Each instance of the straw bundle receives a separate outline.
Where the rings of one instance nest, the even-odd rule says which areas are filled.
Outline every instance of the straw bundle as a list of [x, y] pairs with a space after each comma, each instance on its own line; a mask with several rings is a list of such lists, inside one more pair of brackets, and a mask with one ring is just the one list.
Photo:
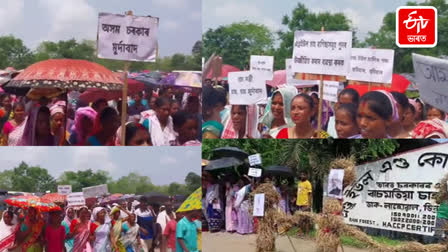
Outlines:
[[340, 158], [333, 160], [330, 164], [330, 169], [344, 169], [343, 188], [351, 184], [356, 180], [356, 176], [355, 165], [356, 165], [354, 157], [349, 157], [351, 158]]
[[281, 234], [287, 231], [293, 227], [296, 226], [302, 227], [306, 225], [313, 226], [318, 216], [319, 215], [309, 212], [301, 212], [297, 211], [294, 215], [290, 216], [287, 215], [282, 212], [277, 214], [277, 217], [275, 222], [278, 228], [280, 234]]

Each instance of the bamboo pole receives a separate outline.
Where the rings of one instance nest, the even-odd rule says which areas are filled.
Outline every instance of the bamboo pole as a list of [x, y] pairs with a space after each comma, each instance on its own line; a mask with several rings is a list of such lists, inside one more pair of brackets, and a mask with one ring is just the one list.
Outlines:
[[[128, 71], [131, 63], [126, 61], [124, 65], [124, 84], [122, 94], [121, 123], [121, 146], [125, 146], [126, 127], [127, 107], [128, 86]], [[129, 11], [125, 14], [132, 16], [134, 12], [130, 11]]]
[[[320, 79], [319, 96], [318, 113], [318, 129], [317, 127], [318, 132], [321, 131], [322, 127], [322, 119], [323, 101], [323, 90], [324, 86], [323, 81], [323, 74], [320, 74]], [[322, 32], [324, 32], [324, 26], [322, 26], [321, 29]]]

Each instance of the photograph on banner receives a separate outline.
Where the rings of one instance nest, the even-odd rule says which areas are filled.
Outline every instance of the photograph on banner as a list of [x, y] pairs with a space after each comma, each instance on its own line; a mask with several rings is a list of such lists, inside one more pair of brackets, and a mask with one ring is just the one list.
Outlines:
[[195, 0], [181, 8], [167, 8], [162, 2], [151, 4], [142, 0], [134, 0], [125, 4], [116, 0], [105, 2], [96, 2], [68, 0], [57, 4], [41, 1], [17, 5], [2, 5], [0, 13], [17, 13], [13, 24], [0, 27], [0, 51], [4, 52], [0, 64], [0, 146], [181, 146], [200, 145], [202, 76], [202, 59], [201, 0]]
[[[189, 151], [184, 148], [161, 147], [154, 149], [143, 148], [73, 147], [64, 148], [42, 147], [15, 147], [3, 149], [0, 154], [2, 165], [0, 172], [0, 251], [16, 248], [24, 251], [31, 246], [37, 251], [48, 251], [49, 246], [58, 251], [78, 251], [83, 247], [91, 251], [100, 251], [104, 246], [112, 251], [166, 251], [180, 245], [175, 239], [176, 229], [191, 222], [194, 227], [190, 236], [183, 238], [186, 245], [192, 251], [200, 251], [201, 219], [201, 150], [198, 146]], [[29, 233], [24, 228], [32, 229], [32, 233], [36, 240], [23, 240], [19, 238]], [[132, 235], [122, 232], [112, 233], [112, 230], [127, 229]], [[87, 240], [89, 233], [94, 231], [97, 235]], [[124, 240], [130, 242], [125, 244], [118, 242]], [[19, 219], [25, 220], [20, 222], [12, 221]], [[113, 237], [113, 239], [102, 239], [105, 237]], [[98, 233], [108, 234], [102, 237]]]
[[[417, 11], [411, 17], [418, 17], [421, 6], [432, 6], [438, 10], [438, 22], [446, 22], [445, 13], [448, 3], [435, 1], [428, 1], [412, 5], [403, 0], [396, 1], [387, 6], [373, 0], [352, 4], [352, 12], [342, 8], [346, 4], [335, 1], [323, 0], [317, 11], [312, 0], [297, 2], [289, 0], [274, 5], [266, 0], [260, 0], [256, 6], [258, 15], [246, 16], [217, 16], [211, 14], [226, 9], [226, 5], [215, 0], [203, 2], [203, 58], [218, 57], [221, 62], [204, 70], [204, 80], [207, 90], [203, 90], [203, 117], [202, 138], [257, 138], [301, 139], [320, 138], [368, 139], [381, 138], [448, 138], [447, 92], [442, 85], [432, 87], [431, 82], [445, 83], [443, 67], [437, 69], [438, 80], [422, 78], [422, 74], [432, 76], [421, 64], [417, 71], [413, 63], [413, 53], [434, 57], [442, 61], [446, 59], [446, 45], [440, 42], [448, 36], [448, 32], [438, 29], [439, 44], [431, 49], [397, 48], [395, 37], [384, 34], [394, 34], [396, 8], [408, 5]], [[257, 102], [258, 117], [250, 113], [248, 107], [243, 105], [254, 104], [254, 96], [239, 96], [238, 103], [228, 102], [236, 97], [230, 93], [229, 75], [233, 72], [248, 71], [253, 64], [250, 57], [255, 55], [273, 57], [273, 79], [258, 83], [266, 85], [267, 97], [265, 102]], [[423, 33], [433, 25], [434, 20], [427, 19], [427, 29], [418, 21], [407, 21], [409, 34]], [[242, 0], [233, 8], [254, 6], [249, 0]], [[332, 86], [325, 85], [325, 81], [339, 81], [339, 88]], [[355, 17], [370, 17], [360, 19]]]
[[[346, 246], [343, 236], [350, 236], [359, 243], [367, 245], [364, 241], [371, 240], [368, 247], [394, 251], [394, 246], [407, 247], [411, 246], [422, 247], [421, 252], [433, 247], [443, 250], [447, 249], [443, 228], [448, 206], [447, 188], [448, 172], [448, 140], [438, 141], [431, 139], [379, 139], [361, 140], [339, 139], [328, 141], [301, 139], [294, 140], [252, 139], [225, 140], [207, 139], [203, 141], [202, 156], [202, 169], [204, 190], [203, 209], [220, 209], [220, 211], [204, 211], [203, 251], [213, 247], [217, 252], [226, 251], [216, 244], [232, 244], [233, 251], [250, 251], [271, 244], [285, 251], [293, 251], [291, 246], [311, 248], [304, 251], [313, 251], [317, 247], [328, 247], [327, 242], [314, 236], [314, 232], [325, 232], [330, 224], [342, 232], [332, 237]], [[261, 178], [247, 175], [252, 168], [248, 158], [257, 152], [263, 159]], [[255, 242], [261, 238], [266, 239], [266, 245]], [[264, 204], [259, 203], [264, 194]]]

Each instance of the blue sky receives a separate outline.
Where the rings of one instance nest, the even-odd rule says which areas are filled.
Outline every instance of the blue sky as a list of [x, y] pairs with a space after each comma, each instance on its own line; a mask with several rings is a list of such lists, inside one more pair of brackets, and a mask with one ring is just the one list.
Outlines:
[[98, 13], [105, 12], [121, 14], [128, 10], [132, 10], [135, 15], [141, 16], [152, 15], [160, 18], [159, 35], [159, 50], [160, 56], [167, 56], [177, 53], [191, 54], [191, 50], [195, 42], [201, 39], [201, 0], [1, 0], [0, 9], [0, 16], [2, 20], [0, 24], [0, 36], [11, 34], [22, 39], [29, 48], [35, 49], [39, 43], [45, 40], [57, 41], [75, 38], [79, 40], [85, 39], [96, 40]]
[[[375, 32], [380, 28], [384, 15], [388, 12], [395, 11], [397, 7], [405, 5], [408, 0], [305, 0], [299, 1], [295, 0], [228, 0], [224, 1], [220, 0], [204, 0], [202, 10], [202, 22], [204, 31], [210, 28], [215, 28], [219, 26], [247, 20], [265, 25], [273, 31], [286, 28], [281, 23], [283, 15], [291, 16], [292, 10], [296, 7], [299, 2], [303, 3], [309, 9], [314, 12], [322, 12], [329, 11], [333, 13], [342, 12], [352, 20], [352, 25], [357, 28], [357, 36], [363, 39], [369, 31]], [[425, 2], [421, 0], [416, 0], [416, 2]]]
[[49, 170], [49, 172], [53, 177], [57, 178], [65, 171], [70, 171], [85, 170], [90, 168], [93, 170], [107, 170], [114, 179], [118, 179], [119, 177], [126, 176], [131, 172], [133, 172], [150, 177], [153, 184], [160, 185], [164, 185], [173, 182], [183, 183], [186, 176], [189, 172], [194, 172], [199, 175], [201, 172], [201, 147], [151, 147], [147, 148], [139, 147], [127, 147], [125, 148], [115, 147], [9, 147], [7, 148], [1, 148], [0, 155], [1, 164], [0, 171], [14, 168], [23, 161], [30, 165], [38, 165]]

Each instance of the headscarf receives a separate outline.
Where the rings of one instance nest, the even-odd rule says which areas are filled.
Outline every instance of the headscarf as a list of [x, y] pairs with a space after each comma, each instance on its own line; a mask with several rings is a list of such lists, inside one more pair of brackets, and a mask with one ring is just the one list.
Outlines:
[[388, 99], [391, 105], [392, 109], [392, 121], [398, 121], [399, 119], [398, 106], [396, 101], [391, 93], [384, 90], [375, 90], [375, 92], [379, 92], [385, 95]]
[[[41, 106], [37, 106], [39, 107], [34, 107], [32, 108], [30, 113], [25, 122], [20, 126], [16, 128], [13, 132], [17, 130], [16, 134], [21, 134], [22, 136], [21, 138], [17, 143], [18, 146], [35, 146], [36, 144], [36, 125], [39, 113], [43, 107]], [[53, 142], [52, 145], [56, 145], [56, 141], [54, 137], [51, 137]]]
[[[257, 105], [246, 105], [246, 109], [245, 136], [244, 137], [259, 138], [259, 133], [257, 128], [258, 124], [258, 110]], [[224, 139], [234, 139], [242, 136], [238, 136], [238, 132], [235, 132], [231, 115], [231, 107], [226, 111], [225, 120], [223, 120], [224, 129], [221, 138]], [[234, 105], [237, 106], [239, 105]]]
[[[103, 210], [105, 210], [106, 212], [106, 209], [102, 207], [95, 207], [92, 212], [91, 218], [91, 222], [93, 222], [97, 221], [97, 215]], [[111, 220], [109, 216], [107, 215], [107, 211], [106, 213], [105, 217], [105, 221], [104, 223], [106, 224], [111, 222]]]
[[6, 225], [4, 221], [4, 217], [7, 212], [8, 211], [5, 211], [2, 216], [2, 217], [0, 221], [0, 251], [3, 251], [3, 249], [7, 249], [5, 251], [13, 245], [15, 240], [15, 234], [18, 228], [17, 221], [17, 217], [13, 214], [12, 225], [10, 226]]
[[283, 101], [283, 106], [284, 112], [283, 110], [284, 119], [286, 123], [287, 127], [294, 127], [295, 125], [290, 116], [291, 106], [292, 99], [298, 94], [297, 88], [292, 86], [285, 86], [273, 92], [272, 96], [268, 99], [268, 102], [266, 106], [264, 115], [263, 116], [260, 120], [260, 122], [270, 128], [272, 127], [272, 123], [274, 119], [274, 117], [272, 113], [272, 101], [274, 96], [278, 93], [280, 93], [282, 97]]
[[412, 132], [412, 138], [417, 139], [439, 137], [437, 138], [443, 139], [448, 138], [448, 124], [440, 119], [436, 118], [437, 119], [428, 120], [419, 122], [415, 128]]
[[120, 209], [116, 206], [114, 206], [111, 210], [110, 215], [114, 215], [113, 214], [120, 211]]
[[415, 111], [417, 111], [417, 102], [416, 101], [412, 99], [408, 99], [409, 103], [414, 107]]
[[72, 221], [73, 221], [74, 218], [69, 218], [68, 216], [68, 212], [70, 209], [74, 210], [74, 208], [72, 207], [67, 207], [65, 211], [65, 213], [64, 222], [69, 226], [70, 226]]
[[83, 143], [90, 132], [83, 132], [82, 129], [82, 121], [84, 117], [87, 118], [93, 122], [94, 122], [97, 115], [97, 113], [93, 108], [89, 107], [84, 107], [77, 109], [77, 110], [75, 114], [75, 119], [74, 124], [72, 128], [72, 132], [76, 132], [77, 140], [78, 145]]
[[65, 102], [61, 101], [59, 101], [54, 104], [54, 105], [50, 107], [50, 115], [53, 116], [58, 113], [61, 113], [65, 115]]
[[[322, 103], [322, 109], [321, 124], [322, 130], [325, 126], [326, 127], [330, 117], [332, 117], [334, 114], [333, 110], [328, 101], [323, 100]], [[316, 113], [316, 118], [312, 123], [313, 128], [317, 129], [318, 125], [318, 122], [317, 115]], [[320, 99], [320, 96], [318, 92], [312, 91], [314, 92], [310, 92], [308, 95], [316, 94], [319, 99]], [[318, 104], [315, 104], [314, 107], [318, 107]]]

